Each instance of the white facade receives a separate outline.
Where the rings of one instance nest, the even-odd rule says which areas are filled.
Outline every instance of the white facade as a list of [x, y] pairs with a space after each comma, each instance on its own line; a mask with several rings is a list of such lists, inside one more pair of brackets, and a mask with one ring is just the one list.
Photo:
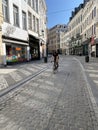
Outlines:
[[62, 53], [66, 55], [69, 55], [69, 32], [68, 31], [66, 32], [62, 32], [61, 37], [61, 41], [60, 48], [62, 49]]
[[68, 26], [69, 30], [69, 35], [71, 40], [71, 37], [77, 38], [76, 37], [77, 34], [81, 34], [82, 32], [82, 17], [83, 9], [82, 9], [73, 17], [75, 18], [71, 18], [73, 19], [69, 22]]
[[47, 43], [47, 24], [46, 26], [47, 22], [47, 15], [46, 17], [47, 7], [45, 1], [46, 0], [39, 0], [39, 4], [40, 2], [39, 7], [39, 11], [40, 9], [39, 14], [40, 18], [39, 19], [39, 34], [40, 40], [40, 44], [42, 44], [40, 51], [41, 49], [41, 57], [45, 56], [43, 57], [45, 57], [47, 52], [46, 53]]
[[[30, 54], [30, 47], [33, 46], [33, 48], [37, 46], [36, 52], [41, 51], [40, 48], [40, 32], [43, 27], [44, 31], [44, 42], [46, 45], [46, 24], [40, 24], [40, 21], [43, 21], [43, 23], [45, 23], [45, 19], [43, 20], [43, 18], [40, 13], [40, 9], [44, 9], [43, 13], [44, 12], [46, 18], [46, 5], [45, 0], [35, 0], [37, 1], [29, 0], [4, 0], [3, 2], [2, 0], [3, 10], [4, 22], [2, 26], [2, 30], [3, 42], [4, 45], [2, 46], [6, 49], [1, 49], [6, 51], [4, 52], [3, 50], [3, 55], [4, 59], [9, 58], [7, 59], [11, 60], [11, 58], [9, 55], [16, 55], [16, 60], [19, 54], [20, 56], [21, 54], [20, 59], [24, 54], [25, 59], [29, 60]], [[13, 54], [13, 50], [10, 54], [10, 49], [12, 49], [12, 48], [16, 49], [17, 53], [16, 51], [15, 54]], [[41, 2], [45, 4], [44, 5], [40, 5]], [[1, 64], [6, 64], [5, 62]], [[32, 54], [33, 56], [33, 52], [31, 52]], [[39, 45], [34, 45], [37, 44]], [[5, 44], [5, 48], [4, 46]], [[9, 52], [8, 50], [9, 48]], [[5, 59], [4, 61], [6, 61]], [[3, 3], [4, 2], [6, 3]], [[35, 42], [36, 41], [38, 42]], [[31, 49], [32, 51], [32, 48]], [[40, 50], [37, 50], [38, 49]], [[40, 55], [39, 56], [40, 58]]]
[[[27, 30], [23, 30], [22, 27], [22, 11], [23, 9], [26, 13], [27, 11], [27, 10], [26, 6], [27, 8], [26, 4], [27, 5], [25, 1], [23, 0], [19, 1], [21, 0], [8, 0], [8, 5], [9, 5], [8, 9], [9, 13], [8, 12], [9, 18], [9, 23], [5, 22], [3, 23], [2, 27], [3, 31], [3, 35], [11, 37], [20, 39], [21, 38], [23, 40], [27, 40], [28, 36], [28, 34]], [[13, 14], [13, 4], [17, 6], [19, 9], [19, 27], [15, 27], [14, 25]]]
[[[77, 43], [79, 42], [80, 43], [81, 41], [82, 45], [83, 45], [83, 52], [85, 54], [89, 53], [90, 54], [92, 52], [92, 47], [94, 52], [94, 48], [95, 48], [95, 52], [94, 53], [95, 53], [95, 55], [97, 55], [98, 56], [98, 52], [96, 52], [96, 49], [97, 49], [97, 51], [98, 51], [98, 49], [96, 47], [97, 47], [97, 42], [96, 42], [97, 41], [96, 39], [98, 39], [98, 27], [97, 26], [98, 24], [97, 23], [98, 23], [98, 1], [97, 0], [89, 0], [88, 2], [82, 4], [84, 4], [82, 8], [74, 15], [74, 17], [72, 17], [72, 19], [69, 22], [68, 26], [69, 26], [70, 29], [69, 32], [70, 33], [70, 40], [71, 38], [74, 38], [74, 40], [73, 40], [73, 45], [76, 43], [79, 46]], [[78, 38], [78, 42], [76, 40], [75, 43], [74, 42], [75, 39], [77, 39], [77, 34], [79, 34], [81, 36], [80, 42]], [[96, 47], [93, 47], [93, 46], [96, 46]], [[94, 39], [92, 40], [92, 39]], [[73, 46], [72, 46], [73, 47]]]
[[[83, 13], [82, 17], [83, 15], [83, 20], [82, 24], [83, 30], [82, 34], [83, 36], [83, 43], [86, 39], [92, 39], [92, 38], [97, 39], [98, 37], [98, 30], [96, 25], [96, 21], [98, 18], [98, 2], [96, 0], [92, 1], [94, 0], [89, 0], [91, 1], [87, 2], [86, 6], [84, 8]], [[96, 54], [96, 43], [92, 44], [91, 41], [91, 40], [90, 41], [88, 47], [88, 52], [90, 55], [93, 51], [94, 53], [95, 56]], [[95, 47], [95, 51], [94, 49]]]

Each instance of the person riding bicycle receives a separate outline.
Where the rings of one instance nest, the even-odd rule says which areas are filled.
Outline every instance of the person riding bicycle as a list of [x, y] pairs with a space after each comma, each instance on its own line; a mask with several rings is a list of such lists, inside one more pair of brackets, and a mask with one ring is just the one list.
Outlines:
[[53, 60], [55, 69], [57, 69], [59, 65], [58, 63], [59, 61], [59, 56], [57, 52], [55, 51], [53, 54]]

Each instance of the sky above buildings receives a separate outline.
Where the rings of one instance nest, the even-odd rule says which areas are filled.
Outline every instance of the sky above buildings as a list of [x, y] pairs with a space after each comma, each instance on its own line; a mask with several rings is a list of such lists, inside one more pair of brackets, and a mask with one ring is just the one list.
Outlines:
[[47, 25], [49, 29], [50, 28], [56, 25], [57, 24], [67, 24], [69, 21], [70, 15], [71, 17], [71, 12], [74, 11], [74, 8], [79, 6], [79, 4], [83, 3], [83, 0], [46, 0], [47, 10], [47, 15], [48, 21]]

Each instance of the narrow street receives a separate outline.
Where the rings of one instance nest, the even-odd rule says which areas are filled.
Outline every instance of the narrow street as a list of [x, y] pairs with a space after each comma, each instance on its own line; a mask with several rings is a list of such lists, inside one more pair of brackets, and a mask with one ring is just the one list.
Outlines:
[[[52, 69], [52, 63], [50, 63], [50, 61], [46, 64], [42, 64], [43, 68], [48, 67], [47, 69], [38, 75], [31, 79], [20, 87], [17, 88], [17, 91], [13, 92], [7, 96], [1, 98], [5, 100], [2, 102], [0, 102], [0, 130], [98, 130], [98, 125], [97, 118], [94, 107], [93, 108], [93, 103], [90, 96], [91, 96], [88, 90], [87, 83], [85, 79], [83, 71], [80, 65], [76, 59], [72, 57], [63, 56], [65, 57], [60, 57], [59, 70], [55, 73], [57, 74], [53, 74]], [[26, 67], [30, 70], [30, 65], [23, 65]], [[12, 73], [15, 73], [20, 70], [18, 69], [17, 71]], [[23, 73], [23, 71], [20, 72]], [[39, 65], [40, 67], [40, 62]]]
[[98, 0], [77, 0], [73, 1], [65, 0], [23, 0], [0, 0], [0, 130], [98, 130]]

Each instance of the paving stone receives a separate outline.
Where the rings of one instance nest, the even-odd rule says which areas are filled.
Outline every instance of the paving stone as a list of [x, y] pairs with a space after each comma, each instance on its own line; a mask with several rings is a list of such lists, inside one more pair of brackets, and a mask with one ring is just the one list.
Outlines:
[[[52, 74], [51, 67], [40, 75], [30, 81], [21, 88], [17, 90], [16, 94], [9, 94], [10, 98], [7, 97], [7, 102], [5, 97], [2, 107], [2, 109], [0, 109], [0, 125], [2, 129], [0, 129], [1, 130], [97, 130], [98, 123], [96, 117], [94, 110], [89, 97], [90, 96], [86, 88], [87, 87], [84, 79], [83, 74], [79, 65], [76, 61], [70, 58], [66, 58], [66, 60], [63, 59], [60, 66], [59, 70], [56, 74]], [[24, 70], [24, 74], [29, 75], [30, 75], [31, 69], [29, 69], [29, 73], [27, 73], [27, 68], [25, 72]], [[40, 69], [40, 65], [35, 68]]]

